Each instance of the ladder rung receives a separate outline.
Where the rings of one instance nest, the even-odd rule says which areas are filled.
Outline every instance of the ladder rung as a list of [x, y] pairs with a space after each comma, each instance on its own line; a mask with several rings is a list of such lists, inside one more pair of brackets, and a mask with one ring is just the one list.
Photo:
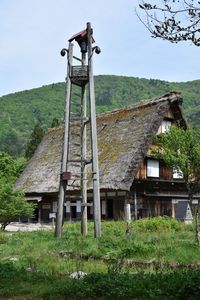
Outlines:
[[71, 163], [75, 162], [73, 163], [78, 163], [85, 162], [83, 163], [88, 164], [92, 163], [92, 160], [68, 160], [68, 162], [73, 162]]
[[86, 78], [81, 78], [81, 81], [79, 78], [75, 77], [72, 77], [70, 78], [72, 83], [76, 85], [81, 86], [85, 85], [88, 81], [88, 78], [84, 77]]
[[72, 163], [72, 167], [79, 167], [80, 169], [80, 164], [78, 164]]
[[73, 153], [75, 154], [71, 155], [72, 159], [75, 158], [80, 158], [81, 157], [80, 153]]
[[76, 175], [72, 175], [71, 178], [72, 180], [76, 179], [80, 179], [81, 177], [80, 176], [75, 174]]
[[89, 121], [89, 118], [85, 118], [85, 117], [82, 118], [78, 116], [79, 117], [76, 117], [70, 118], [70, 121], [82, 121], [83, 120], [85, 122]]
[[82, 196], [78, 195], [66, 195], [66, 198], [71, 199], [77, 198], [76, 199], [82, 198]]
[[71, 132], [73, 133], [70, 134], [78, 137], [80, 137], [80, 133]]
[[73, 177], [73, 175], [71, 179], [73, 180], [80, 181], [78, 180], [82, 181], [80, 180], [86, 181], [89, 179], [85, 178], [81, 179], [81, 177]]
[[[70, 148], [72, 145], [72, 147], [76, 147], [81, 145], [78, 140], [76, 143], [76, 146], [75, 143], [70, 141], [69, 144]], [[76, 152], [77, 152], [77, 151], [76, 150]]]
[[81, 162], [80, 155], [77, 154], [73, 154], [72, 156], [71, 154], [68, 160], [68, 162], [74, 163], [78, 163]]
[[81, 115], [79, 111], [79, 114], [76, 113], [78, 112], [74, 113], [72, 111], [70, 115], [73, 117], [79, 117], [80, 119]]
[[81, 161], [82, 160], [69, 159], [68, 162], [71, 163], [80, 163]]
[[72, 94], [72, 98], [74, 96], [80, 97], [81, 99], [81, 94], [75, 93], [77, 92], [73, 92]]
[[68, 184], [69, 187], [73, 187], [80, 188], [79, 186], [72, 184]]
[[[81, 112], [78, 110], [74, 111], [71, 111], [70, 114], [72, 116], [81, 116]], [[80, 107], [79, 106], [79, 108], [80, 108]]]
[[75, 121], [70, 121], [70, 124], [74, 126], [73, 127], [75, 126], [78, 127], [76, 126], [80, 127], [80, 122], [77, 120], [73, 120]]

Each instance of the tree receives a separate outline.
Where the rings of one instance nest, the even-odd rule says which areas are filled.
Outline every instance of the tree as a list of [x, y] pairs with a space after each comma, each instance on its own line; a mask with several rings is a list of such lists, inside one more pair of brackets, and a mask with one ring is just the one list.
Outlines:
[[0, 217], [1, 231], [4, 231], [7, 225], [11, 222], [22, 216], [32, 216], [33, 214], [34, 205], [27, 202], [22, 192], [18, 190], [13, 190], [13, 186], [11, 182], [7, 182], [0, 180]]
[[169, 131], [156, 137], [155, 142], [158, 148], [152, 152], [158, 159], [162, 159], [166, 164], [171, 167], [175, 170], [182, 174], [185, 181], [188, 194], [188, 201], [190, 205], [195, 222], [195, 234], [198, 245], [200, 245], [200, 236], [198, 227], [199, 211], [199, 205], [193, 205], [194, 194], [200, 193], [200, 130], [184, 129], [177, 127], [172, 126]]
[[17, 218], [21, 216], [32, 216], [34, 207], [33, 205], [28, 203], [25, 198], [22, 192], [18, 190], [13, 190], [13, 184], [16, 179], [19, 175], [25, 165], [25, 159], [21, 158], [15, 159], [6, 153], [0, 151], [0, 218], [1, 230], [5, 230], [5, 228], [9, 223], [13, 221]]
[[60, 126], [60, 122], [59, 122], [58, 118], [53, 118], [51, 126], [51, 128], [58, 127]]
[[29, 142], [27, 144], [25, 151], [25, 157], [28, 159], [30, 159], [33, 155], [36, 149], [41, 141], [43, 137], [45, 132], [44, 131], [42, 127], [41, 128], [41, 123], [38, 121], [35, 126], [31, 135], [30, 138]]
[[23, 149], [23, 142], [22, 138], [19, 137], [19, 135], [14, 129], [10, 128], [9, 127], [8, 133], [1, 139], [0, 150], [1, 151], [8, 153], [12, 156], [18, 156], [22, 153]]
[[159, 4], [155, 4], [153, 0], [149, 2], [144, 1], [140, 1], [139, 7], [145, 14], [144, 18], [137, 13], [140, 20], [146, 27], [149, 30], [153, 37], [158, 37], [164, 40], [167, 40], [173, 43], [190, 40], [195, 46], [200, 46], [200, 1], [196, 0], [167, 0], [159, 1]]
[[4, 152], [0, 152], [0, 180], [4, 180], [3, 179], [7, 182], [14, 182], [15, 180], [20, 174], [23, 170], [26, 164], [26, 162], [25, 158], [21, 157], [22, 158], [14, 158], [8, 154]]

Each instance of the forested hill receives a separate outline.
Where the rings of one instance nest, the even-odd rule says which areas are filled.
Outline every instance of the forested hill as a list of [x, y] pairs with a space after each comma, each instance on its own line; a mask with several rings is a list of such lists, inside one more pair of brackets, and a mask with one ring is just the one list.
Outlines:
[[[39, 120], [45, 129], [51, 125], [53, 118], [57, 118], [61, 120], [63, 116], [65, 83], [56, 83], [38, 88], [15, 93], [0, 97], [0, 151], [7, 151], [12, 154], [17, 155], [22, 154], [25, 146], [35, 124]], [[173, 90], [181, 92], [184, 98], [184, 104], [185, 112], [190, 124], [196, 127], [200, 127], [200, 80], [182, 83], [173, 83], [151, 79], [150, 80], [131, 77], [127, 77], [107, 75], [95, 76], [95, 92], [96, 96], [97, 112], [101, 112], [111, 110], [131, 104], [135, 102], [156, 96], [160, 96]], [[74, 102], [74, 110], [78, 109], [77, 101], [78, 101], [77, 90], [73, 96]]]

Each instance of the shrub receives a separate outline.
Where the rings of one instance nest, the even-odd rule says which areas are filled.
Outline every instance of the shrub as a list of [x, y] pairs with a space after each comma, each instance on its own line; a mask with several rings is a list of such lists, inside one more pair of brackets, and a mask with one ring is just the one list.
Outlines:
[[138, 255], [143, 257], [151, 253], [152, 253], [153, 249], [154, 248], [150, 245], [145, 244], [141, 243], [133, 243], [135, 244], [131, 244], [129, 247], [123, 248], [119, 254], [120, 257], [125, 258], [130, 258], [134, 257]]
[[176, 220], [166, 216], [157, 216], [159, 217], [146, 218], [135, 221], [133, 225], [136, 229], [144, 231], [152, 231], [150, 232], [157, 231], [170, 231], [168, 230], [178, 231], [182, 229], [183, 228], [183, 224]]

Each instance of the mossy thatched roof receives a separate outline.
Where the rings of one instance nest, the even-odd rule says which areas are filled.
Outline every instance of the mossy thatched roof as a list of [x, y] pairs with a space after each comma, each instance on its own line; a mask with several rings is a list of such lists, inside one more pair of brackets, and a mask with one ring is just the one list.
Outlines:
[[[177, 120], [185, 127], [186, 123], [183, 117], [181, 107], [182, 99], [179, 93], [173, 92], [162, 97], [152, 99], [140, 102], [130, 107], [106, 113], [101, 114], [97, 116], [98, 145], [100, 173], [100, 186], [102, 189], [123, 190], [129, 190], [132, 184], [135, 175], [148, 150], [152, 143], [153, 136], [157, 131], [164, 117], [171, 107]], [[21, 188], [27, 193], [36, 193], [57, 192], [59, 184], [62, 148], [63, 138], [63, 128], [56, 128], [49, 130], [36, 151], [35, 154], [15, 184], [17, 188]], [[68, 170], [72, 172], [72, 180], [69, 181], [69, 190], [79, 186], [79, 180], [76, 180], [79, 170], [78, 166], [71, 163]], [[72, 136], [70, 146], [70, 150], [73, 155], [79, 155], [76, 144], [78, 136], [76, 126], [76, 124], [72, 124]], [[91, 188], [91, 181], [87, 184]], [[90, 148], [87, 152], [90, 153]], [[89, 168], [88, 172], [91, 172]]]

